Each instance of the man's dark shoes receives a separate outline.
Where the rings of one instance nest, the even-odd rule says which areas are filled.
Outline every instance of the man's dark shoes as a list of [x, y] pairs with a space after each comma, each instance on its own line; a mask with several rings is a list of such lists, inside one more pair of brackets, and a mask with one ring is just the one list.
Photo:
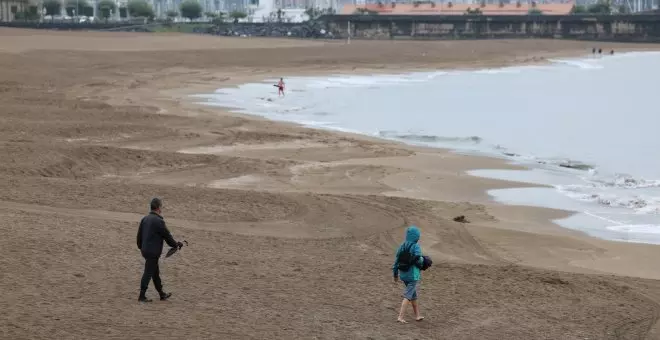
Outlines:
[[161, 293], [160, 296], [160, 300], [163, 301], [168, 300], [172, 295], [172, 293]]
[[145, 296], [140, 296], [142, 297], [139, 297], [138, 301], [141, 302], [146, 303], [151, 302], [153, 301]]

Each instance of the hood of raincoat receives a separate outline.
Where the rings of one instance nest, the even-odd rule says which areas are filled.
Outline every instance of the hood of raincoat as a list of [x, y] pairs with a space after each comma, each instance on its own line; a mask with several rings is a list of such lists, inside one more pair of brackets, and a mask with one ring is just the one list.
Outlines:
[[405, 239], [407, 242], [416, 243], [419, 241], [421, 235], [420, 231], [415, 225], [408, 227], [406, 231], [406, 237]]

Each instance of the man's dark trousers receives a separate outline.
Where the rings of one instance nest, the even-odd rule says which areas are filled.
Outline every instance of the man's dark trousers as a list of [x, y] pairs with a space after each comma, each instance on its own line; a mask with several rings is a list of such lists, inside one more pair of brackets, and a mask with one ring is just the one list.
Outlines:
[[141, 295], [145, 295], [149, 283], [152, 278], [156, 290], [162, 295], [163, 290], [162, 287], [162, 283], [159, 274], [158, 258], [145, 258], [146, 261], [143, 275], [141, 281]]

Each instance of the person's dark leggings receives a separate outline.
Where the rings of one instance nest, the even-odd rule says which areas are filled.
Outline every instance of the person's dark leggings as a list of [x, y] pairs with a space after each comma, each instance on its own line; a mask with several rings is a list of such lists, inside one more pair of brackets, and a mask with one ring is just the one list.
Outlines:
[[145, 264], [144, 272], [141, 281], [140, 293], [142, 297], [146, 292], [149, 283], [152, 278], [156, 290], [161, 294], [163, 290], [162, 287], [162, 283], [159, 274], [158, 258], [147, 258]]

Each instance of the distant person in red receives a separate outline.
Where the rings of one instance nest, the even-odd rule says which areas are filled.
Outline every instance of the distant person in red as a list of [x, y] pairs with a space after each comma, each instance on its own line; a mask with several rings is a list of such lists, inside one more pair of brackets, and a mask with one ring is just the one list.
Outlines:
[[278, 96], [284, 96], [284, 92], [285, 84], [282, 77], [280, 79], [277, 85], [276, 85], [278, 89]]

